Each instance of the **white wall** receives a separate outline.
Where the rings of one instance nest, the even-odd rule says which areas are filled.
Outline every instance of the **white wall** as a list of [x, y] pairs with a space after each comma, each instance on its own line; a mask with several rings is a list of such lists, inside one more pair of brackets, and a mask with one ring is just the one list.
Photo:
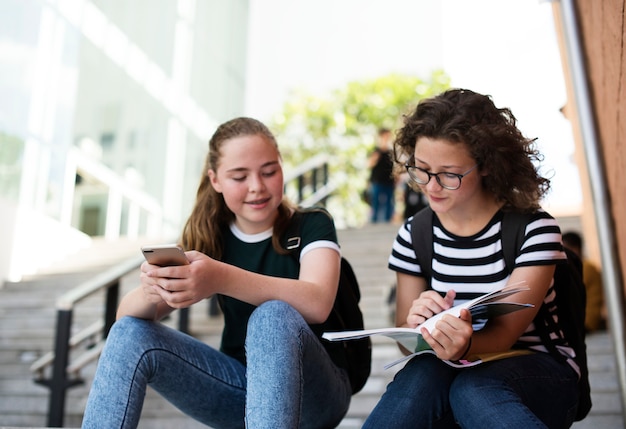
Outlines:
[[12, 203], [5, 200], [0, 200], [0, 235], [4, 244], [0, 248], [0, 285], [7, 281], [19, 281], [25, 275], [34, 274], [39, 270], [62, 260], [69, 255], [88, 247], [92, 241], [90, 237], [49, 217], [28, 209], [21, 208]]

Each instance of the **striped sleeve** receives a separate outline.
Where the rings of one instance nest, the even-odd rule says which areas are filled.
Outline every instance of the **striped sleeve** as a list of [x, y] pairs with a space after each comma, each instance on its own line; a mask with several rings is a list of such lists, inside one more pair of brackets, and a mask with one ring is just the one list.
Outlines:
[[409, 217], [399, 229], [398, 233], [393, 243], [391, 253], [388, 262], [388, 268], [397, 272], [417, 276], [423, 276], [421, 268], [412, 245], [411, 230], [411, 223], [412, 217]]
[[520, 252], [515, 261], [515, 267], [519, 267], [554, 264], [555, 260], [559, 262], [565, 262], [566, 258], [561, 241], [561, 232], [557, 220], [545, 211], [538, 211], [526, 227], [524, 240]]

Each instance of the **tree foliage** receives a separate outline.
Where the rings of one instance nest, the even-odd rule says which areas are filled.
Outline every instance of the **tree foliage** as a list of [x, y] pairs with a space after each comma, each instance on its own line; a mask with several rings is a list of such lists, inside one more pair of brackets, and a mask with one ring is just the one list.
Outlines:
[[345, 86], [323, 95], [313, 94], [305, 90], [296, 90], [291, 92], [281, 112], [275, 115], [270, 125], [278, 137], [286, 169], [292, 167], [313, 156], [323, 153], [328, 154], [331, 160], [330, 171], [331, 179], [337, 186], [337, 192], [328, 202], [328, 207], [340, 227], [360, 226], [367, 218], [368, 206], [361, 200], [368, 179], [367, 156], [373, 149], [378, 128], [384, 127], [394, 130], [401, 125], [403, 115], [415, 107], [419, 100], [433, 96], [449, 88], [450, 78], [442, 71], [434, 71], [428, 79], [398, 74], [392, 74], [374, 79], [348, 82]]

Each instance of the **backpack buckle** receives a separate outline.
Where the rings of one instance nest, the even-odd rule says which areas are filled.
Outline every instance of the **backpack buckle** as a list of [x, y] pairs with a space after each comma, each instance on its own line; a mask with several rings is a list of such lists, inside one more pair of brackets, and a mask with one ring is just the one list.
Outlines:
[[298, 248], [300, 245], [301, 238], [299, 237], [294, 237], [287, 239], [287, 243], [286, 248], [288, 250], [292, 250]]

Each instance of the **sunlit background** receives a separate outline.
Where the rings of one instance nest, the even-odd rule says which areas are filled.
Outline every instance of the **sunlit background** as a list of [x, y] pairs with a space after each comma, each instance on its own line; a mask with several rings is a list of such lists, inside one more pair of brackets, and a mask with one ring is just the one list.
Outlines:
[[566, 102], [565, 87], [550, 2], [537, 0], [451, 0], [429, 1], [393, 0], [329, 0], [307, 1], [273, 0], [251, 0], [247, 73], [246, 110], [251, 115], [266, 119], [280, 110], [287, 93], [293, 88], [306, 88], [322, 92], [340, 87], [349, 81], [376, 77], [395, 72], [425, 77], [434, 69], [442, 69], [452, 78], [452, 86], [465, 88], [491, 95], [498, 106], [511, 108], [518, 119], [520, 128], [527, 136], [538, 138], [540, 148], [545, 156], [543, 171], [552, 178], [553, 190], [544, 205], [555, 214], [579, 214], [582, 199], [579, 178], [573, 155], [574, 145], [570, 125], [560, 111]]
[[[289, 91], [300, 87], [321, 95], [353, 81], [386, 75], [393, 72], [425, 77], [438, 68], [450, 75], [453, 85], [492, 95], [497, 105], [511, 107], [526, 135], [537, 138], [546, 159], [541, 169], [553, 179], [553, 189], [545, 205], [554, 214], [578, 214], [581, 200], [579, 181], [573, 159], [573, 142], [569, 125], [559, 110], [565, 103], [565, 89], [549, 2], [522, 0], [423, 0], [238, 0], [219, 2], [203, 0], [0, 0], [0, 279], [17, 279], [89, 245], [94, 236], [108, 240], [176, 237], [192, 205], [209, 137], [219, 122], [244, 114], [268, 121], [281, 110]], [[363, 136], [365, 145], [373, 136]]]

